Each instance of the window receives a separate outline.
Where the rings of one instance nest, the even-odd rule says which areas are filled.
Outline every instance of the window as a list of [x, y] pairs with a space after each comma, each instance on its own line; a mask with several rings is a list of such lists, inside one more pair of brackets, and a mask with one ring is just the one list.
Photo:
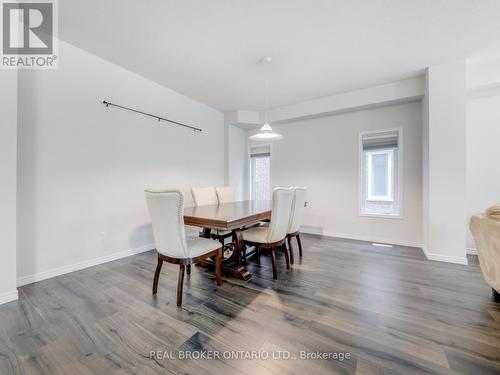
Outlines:
[[384, 150], [380, 151], [366, 151], [367, 159], [367, 173], [368, 171], [367, 181], [368, 185], [367, 190], [368, 195], [367, 199], [370, 201], [392, 201], [393, 199], [392, 189], [393, 175], [392, 171], [393, 155], [393, 150]]
[[399, 168], [400, 162], [401, 128], [396, 130], [387, 130], [375, 132], [365, 132], [360, 134], [360, 211], [361, 215], [369, 215], [395, 217], [400, 217], [400, 199], [401, 193], [400, 172]]
[[250, 148], [250, 196], [252, 200], [271, 200], [271, 194], [270, 171], [271, 154], [270, 146], [256, 146]]

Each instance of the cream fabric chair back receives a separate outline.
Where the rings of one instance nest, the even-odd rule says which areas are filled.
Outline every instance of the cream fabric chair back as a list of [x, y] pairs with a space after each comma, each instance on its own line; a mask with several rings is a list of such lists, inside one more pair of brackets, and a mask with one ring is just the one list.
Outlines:
[[218, 203], [215, 187], [193, 187], [191, 190], [195, 206], [210, 205], [217, 205]]
[[294, 191], [293, 188], [284, 188], [278, 187], [273, 190], [273, 205], [271, 219], [270, 221], [268, 234], [267, 243], [273, 243], [281, 240], [286, 237], [289, 225], [294, 195]]
[[478, 215], [473, 215], [470, 220], [470, 228], [475, 241], [481, 270], [485, 279], [490, 286], [497, 291], [500, 292], [500, 218], [497, 214], [489, 215], [480, 214]]
[[226, 186], [222, 187], [216, 187], [216, 192], [219, 204], [229, 203], [234, 202], [234, 189], [230, 186]]
[[302, 218], [306, 201], [307, 187], [295, 187], [294, 190], [294, 198], [288, 231], [288, 235], [299, 231], [302, 222]]
[[145, 193], [147, 204], [152, 222], [154, 238], [156, 250], [163, 255], [174, 258], [189, 258], [189, 253], [185, 234], [184, 219], [184, 194], [179, 190], [167, 190], [161, 191], [147, 189]]

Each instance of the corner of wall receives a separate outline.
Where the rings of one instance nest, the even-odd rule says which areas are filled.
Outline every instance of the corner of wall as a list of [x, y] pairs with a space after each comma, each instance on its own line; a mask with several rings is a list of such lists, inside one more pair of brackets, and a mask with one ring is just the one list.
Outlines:
[[[423, 228], [424, 232], [425, 252], [429, 259], [454, 263], [467, 264], [466, 253], [466, 181], [465, 108], [466, 104], [465, 99], [465, 60], [458, 60], [429, 67], [427, 73], [427, 87], [424, 99], [424, 112], [423, 171], [423, 186], [424, 208]], [[454, 142], [450, 143], [449, 138], [450, 134], [454, 134]]]
[[2, 260], [0, 264], [0, 304], [15, 300], [19, 297], [16, 289], [17, 257], [17, 139], [18, 117], [18, 70], [0, 70], [0, 103], [2, 103], [2, 125], [0, 129], [0, 160], [2, 161], [0, 171], [0, 207], [2, 207], [0, 218], [0, 242], [2, 246]]

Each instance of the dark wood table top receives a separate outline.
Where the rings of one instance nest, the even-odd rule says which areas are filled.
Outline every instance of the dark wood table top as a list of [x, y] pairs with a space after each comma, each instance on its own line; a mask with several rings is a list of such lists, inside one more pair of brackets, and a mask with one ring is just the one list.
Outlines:
[[231, 230], [255, 223], [271, 217], [272, 205], [272, 201], [260, 201], [244, 201], [215, 205], [209, 205], [193, 207], [186, 207], [184, 210], [184, 224], [220, 230]]

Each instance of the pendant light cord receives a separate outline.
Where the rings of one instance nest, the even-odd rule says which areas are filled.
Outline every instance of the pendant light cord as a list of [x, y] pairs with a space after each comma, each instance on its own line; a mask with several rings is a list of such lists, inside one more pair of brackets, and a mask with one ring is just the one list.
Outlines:
[[265, 123], [268, 123], [268, 109], [269, 91], [269, 64], [270, 62], [266, 60], [264, 60], [265, 68]]
[[268, 116], [269, 94], [269, 68], [268, 64], [272, 61], [271, 57], [265, 57], [260, 60], [261, 64], [266, 64], [265, 69], [265, 109], [264, 107], [265, 115], [265, 120], [263, 125], [261, 128], [259, 133], [251, 135], [249, 138], [252, 140], [261, 141], [271, 141], [283, 139], [283, 136], [279, 134], [273, 132], [272, 128], [268, 122]]

